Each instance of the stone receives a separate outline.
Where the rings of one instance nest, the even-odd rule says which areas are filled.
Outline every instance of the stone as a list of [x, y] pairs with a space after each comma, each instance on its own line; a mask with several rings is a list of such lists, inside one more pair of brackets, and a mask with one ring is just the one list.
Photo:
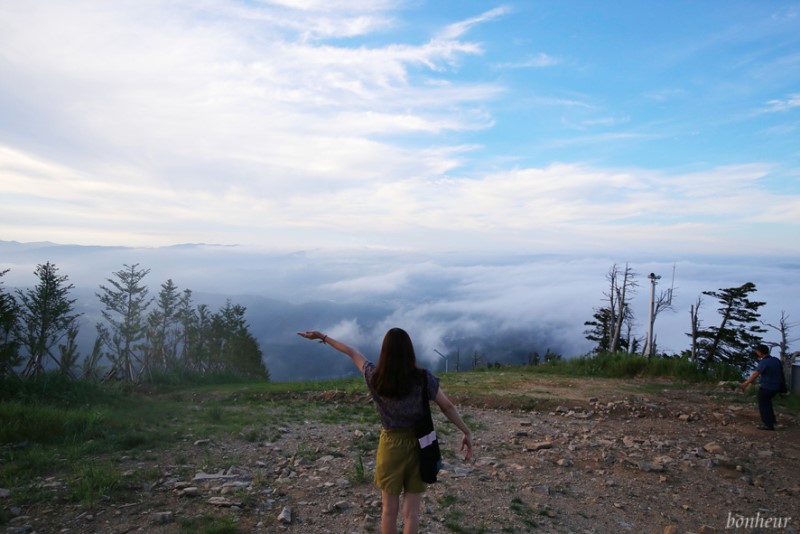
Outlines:
[[551, 449], [553, 445], [552, 442], [539, 442], [532, 444], [529, 448], [529, 450], [536, 451], [542, 450]]
[[225, 474], [223, 470], [215, 474], [211, 474], [202, 472], [197, 473], [192, 480], [193, 482], [206, 481], [222, 480], [236, 478], [236, 475], [229, 474]]
[[3, 488], [0, 488], [0, 498], [6, 498], [10, 496], [11, 494], [11, 490]]
[[724, 454], [724, 450], [718, 443], [712, 442], [703, 446], [703, 449], [707, 452], [711, 454]]
[[187, 497], [196, 497], [200, 495], [200, 489], [194, 486], [190, 486], [182, 489], [179, 493], [179, 495]]
[[174, 519], [173, 512], [169, 511], [164, 512], [156, 512], [151, 515], [154, 524], [165, 524], [173, 522]]
[[291, 524], [292, 520], [292, 511], [290, 507], [284, 507], [281, 511], [277, 518], [279, 522], [286, 525]]

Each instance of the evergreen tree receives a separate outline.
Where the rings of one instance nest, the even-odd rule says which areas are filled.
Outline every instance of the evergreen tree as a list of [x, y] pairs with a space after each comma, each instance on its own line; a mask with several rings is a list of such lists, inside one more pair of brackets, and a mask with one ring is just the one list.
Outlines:
[[212, 317], [210, 328], [210, 368], [215, 371], [232, 372], [239, 375], [265, 378], [269, 379], [269, 374], [263, 362], [263, 355], [256, 340], [251, 333], [244, 317], [246, 308], [239, 305], [235, 305], [228, 301], [222, 309]]
[[584, 331], [586, 339], [597, 344], [592, 350], [593, 353], [607, 352], [609, 350], [612, 328], [612, 313], [609, 307], [605, 307], [595, 310], [592, 321], [586, 321], [584, 325], [591, 328]]
[[77, 324], [72, 324], [67, 330], [65, 334], [65, 343], [58, 345], [60, 362], [61, 362], [61, 371], [71, 375], [71, 370], [78, 364], [80, 357], [79, 348], [76, 341], [79, 331]]
[[704, 291], [703, 294], [717, 299], [720, 305], [718, 309], [721, 319], [719, 326], [697, 331], [697, 357], [705, 369], [713, 362], [723, 362], [734, 366], [745, 372], [752, 364], [752, 350], [761, 340], [760, 334], [767, 331], [760, 326], [758, 309], [766, 303], [751, 301], [749, 295], [757, 290], [755, 284], [748, 282], [739, 287], [722, 289], [715, 291]]
[[155, 302], [155, 308], [150, 313], [147, 319], [148, 325], [147, 334], [148, 342], [145, 366], [151, 372], [156, 369], [165, 370], [171, 370], [177, 368], [177, 353], [181, 335], [180, 325], [181, 296], [172, 280], [168, 279], [161, 287], [158, 297]]
[[138, 269], [138, 264], [129, 265], [125, 264], [125, 269], [115, 272], [116, 279], [107, 279], [111, 287], [100, 285], [101, 293], [96, 294], [100, 301], [106, 307], [101, 313], [107, 324], [98, 323], [97, 329], [100, 342], [105, 348], [105, 354], [113, 364], [108, 377], [119, 376], [129, 381], [134, 381], [144, 369], [144, 341], [146, 333], [145, 314], [152, 300], [147, 298], [148, 288], [141, 284], [142, 279], [149, 273], [149, 269]]
[[212, 319], [213, 315], [207, 305], [199, 304], [196, 309], [182, 315], [182, 319], [184, 326], [184, 356], [183, 360], [186, 368], [203, 373], [211, 371], [211, 355]]
[[89, 380], [97, 380], [101, 379], [104, 373], [104, 368], [101, 367], [100, 363], [103, 358], [103, 341], [101, 336], [97, 336], [93, 345], [91, 353], [82, 361], [81, 368], [83, 378]]
[[[19, 311], [17, 303], [12, 293], [5, 292], [0, 279], [0, 376], [7, 375], [16, 375], [14, 368], [21, 363], [22, 359], [19, 353], [19, 342], [16, 336]], [[0, 271], [0, 278], [2, 278], [9, 270]]]
[[192, 293], [191, 289], [186, 289], [182, 293], [176, 315], [179, 323], [180, 334], [179, 349], [177, 356], [180, 367], [184, 369], [195, 369], [190, 357], [190, 350], [192, 343], [192, 334], [195, 329], [198, 318], [197, 311], [193, 308]]
[[[20, 309], [18, 328], [19, 332], [18, 336], [23, 348], [27, 353], [28, 360], [23, 373], [28, 376], [45, 372], [45, 361], [48, 356], [66, 373], [72, 375], [71, 368], [77, 359], [77, 350], [74, 343], [78, 328], [77, 321], [81, 314], [75, 313], [73, 307], [76, 300], [67, 298], [73, 285], [67, 283], [68, 276], [59, 276], [57, 266], [49, 262], [36, 266], [35, 273], [40, 282], [33, 288], [24, 291], [17, 290]], [[69, 339], [68, 344], [71, 348], [61, 352], [61, 359], [53, 353], [53, 349], [65, 336]]]

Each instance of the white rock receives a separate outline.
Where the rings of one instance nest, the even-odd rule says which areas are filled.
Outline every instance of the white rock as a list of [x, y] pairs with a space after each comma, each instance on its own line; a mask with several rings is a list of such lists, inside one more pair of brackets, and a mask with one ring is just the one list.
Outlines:
[[290, 507], [284, 507], [278, 516], [278, 521], [284, 524], [291, 524], [292, 520], [292, 511]]

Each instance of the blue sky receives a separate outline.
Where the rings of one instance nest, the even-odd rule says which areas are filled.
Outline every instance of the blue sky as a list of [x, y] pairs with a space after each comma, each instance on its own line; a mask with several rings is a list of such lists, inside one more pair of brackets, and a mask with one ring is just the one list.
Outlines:
[[82, 1], [0, 2], [0, 239], [101, 245], [160, 246], [194, 241], [281, 250], [350, 248], [422, 252], [535, 253], [657, 252], [676, 259], [697, 254], [797, 255], [800, 230], [800, 3], [784, 1], [640, 2], [326, 1]]

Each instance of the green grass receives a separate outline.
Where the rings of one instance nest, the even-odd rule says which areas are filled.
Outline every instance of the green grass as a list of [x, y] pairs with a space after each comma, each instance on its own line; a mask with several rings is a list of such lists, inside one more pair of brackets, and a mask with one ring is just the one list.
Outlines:
[[354, 463], [354, 468], [353, 475], [350, 480], [355, 484], [361, 484], [365, 483], [368, 479], [363, 459], [363, 457], [359, 454]]
[[711, 365], [708, 370], [702, 370], [695, 363], [680, 357], [658, 357], [648, 358], [638, 355], [619, 352], [617, 353], [603, 353], [564, 360], [559, 360], [542, 365], [524, 367], [526, 371], [544, 374], [554, 374], [564, 376], [592, 376], [608, 378], [658, 377], [692, 381], [741, 380], [741, 372], [732, 366], [720, 365]]
[[[211, 380], [183, 384], [170, 380], [137, 387], [76, 381], [54, 374], [28, 379], [0, 378], [0, 487], [13, 489], [11, 500], [19, 504], [52, 501], [55, 491], [40, 482], [53, 475], [66, 482], [59, 496], [74, 502], [88, 504], [117, 495], [130, 480], [120, 479], [113, 460], [123, 456], [154, 461], [162, 456], [161, 452], [176, 444], [220, 437], [254, 443], [279, 441], [283, 428], [312, 421], [360, 429], [363, 436], [352, 435], [351, 446], [362, 463], [353, 465], [354, 482], [367, 478], [361, 458], [376, 450], [380, 422], [361, 378], [309, 382], [275, 383], [260, 381], [221, 383]], [[480, 431], [467, 406], [495, 405], [512, 409], [541, 409], [554, 400], [545, 396], [553, 386], [566, 386], [582, 376], [612, 376], [620, 379], [620, 388], [656, 393], [674, 389], [677, 394], [690, 387], [707, 396], [727, 402], [754, 402], [753, 398], [706, 385], [696, 389], [696, 376], [682, 359], [650, 360], [624, 355], [603, 355], [531, 367], [495, 368], [478, 373], [445, 373], [441, 377], [444, 390], [464, 407], [461, 415], [475, 431]], [[445, 454], [457, 454], [458, 431], [436, 409], [437, 431], [457, 446], [445, 449]], [[776, 410], [800, 413], [800, 395], [775, 398]], [[237, 525], [219, 522], [200, 525], [195, 531], [235, 529]], [[306, 447], [291, 453], [314, 460], [327, 452]], [[211, 449], [199, 449], [200, 460], [212, 466], [216, 459]], [[196, 460], [179, 453], [173, 462], [181, 467]], [[459, 527], [454, 516], [448, 528], [463, 532], [480, 532]], [[633, 385], [628, 376], [646, 377]], [[709, 384], [707, 376], [699, 384]]]
[[15, 401], [0, 402], [0, 443], [18, 443], [23, 444], [27, 442], [50, 443], [61, 443], [73, 441], [77, 439], [93, 439], [101, 436], [106, 428], [110, 413], [108, 409], [94, 407], [76, 408], [66, 408], [45, 404], [32, 404]]
[[533, 520], [535, 513], [533, 509], [521, 499], [518, 497], [513, 497], [510, 506], [510, 510], [521, 519], [520, 520], [526, 527], [534, 529], [539, 525]]
[[178, 522], [181, 534], [238, 534], [242, 532], [238, 525], [238, 521], [236, 517], [231, 515], [221, 518], [205, 515], [204, 516], [189, 518], [181, 518]]
[[458, 498], [450, 494], [446, 494], [438, 499], [438, 503], [442, 508], [446, 508], [452, 506], [458, 502]]
[[119, 488], [120, 473], [112, 464], [101, 464], [91, 463], [87, 465], [79, 465], [74, 475], [68, 482], [67, 486], [70, 500], [88, 506], [94, 505], [102, 498], [109, 499], [113, 492]]

